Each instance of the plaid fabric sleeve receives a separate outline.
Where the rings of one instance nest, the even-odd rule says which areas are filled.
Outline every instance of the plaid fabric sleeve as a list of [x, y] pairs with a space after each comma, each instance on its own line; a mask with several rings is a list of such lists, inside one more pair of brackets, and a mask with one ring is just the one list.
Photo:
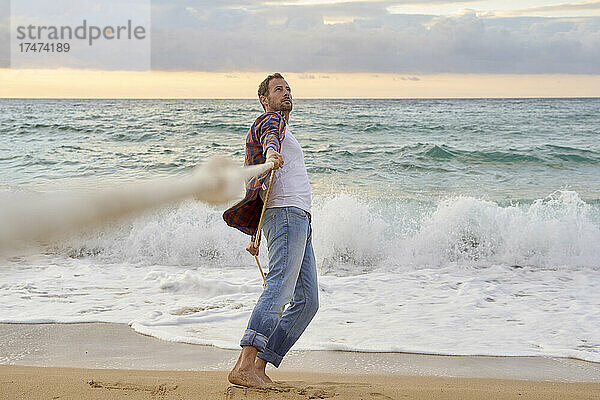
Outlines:
[[[245, 160], [245, 165], [254, 165], [264, 163], [266, 150], [272, 148], [280, 153], [281, 145], [284, 139], [286, 124], [285, 120], [280, 114], [271, 112], [262, 114], [255, 122], [251, 128], [246, 139]], [[227, 224], [253, 237], [256, 233], [263, 204], [262, 200], [259, 195], [259, 192], [271, 172], [267, 171], [259, 176], [252, 177], [246, 184], [246, 196], [223, 213], [223, 218]]]
[[263, 154], [266, 154], [268, 147], [278, 152], [281, 152], [281, 144], [284, 138], [286, 123], [284, 118], [278, 113], [268, 113], [261, 125], [258, 134], [260, 135], [259, 140], [263, 148]]

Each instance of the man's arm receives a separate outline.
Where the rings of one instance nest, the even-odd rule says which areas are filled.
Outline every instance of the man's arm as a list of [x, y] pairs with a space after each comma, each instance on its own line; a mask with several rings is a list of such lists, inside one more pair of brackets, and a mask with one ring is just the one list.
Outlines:
[[[281, 115], [275, 113], [266, 119], [260, 129], [260, 141], [263, 147], [263, 152], [266, 157], [266, 162], [273, 162], [274, 166], [274, 170], [281, 168], [284, 163], [283, 158], [280, 153], [281, 145], [285, 132], [285, 121]], [[259, 247], [254, 245], [254, 240], [251, 240], [246, 249], [249, 253], [256, 257], [259, 253]]]
[[286, 123], [283, 117], [277, 113], [268, 113], [258, 130], [259, 140], [263, 149], [263, 153], [268, 158], [267, 150], [271, 149], [278, 153], [281, 151], [281, 145], [284, 139]]

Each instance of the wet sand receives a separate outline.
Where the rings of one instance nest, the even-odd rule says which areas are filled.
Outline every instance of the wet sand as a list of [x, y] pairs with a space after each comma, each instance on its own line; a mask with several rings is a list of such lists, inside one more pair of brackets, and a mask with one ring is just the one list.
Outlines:
[[272, 399], [308, 399], [313, 398], [368, 399], [600, 399], [600, 364], [570, 359], [531, 357], [457, 357], [392, 353], [359, 353], [326, 351], [292, 351], [279, 368], [266, 371], [281, 385], [277, 390], [256, 390], [236, 388], [228, 384], [226, 377], [237, 356], [238, 350], [225, 350], [212, 347], [166, 342], [134, 333], [126, 324], [0, 324], [0, 365], [0, 399]]

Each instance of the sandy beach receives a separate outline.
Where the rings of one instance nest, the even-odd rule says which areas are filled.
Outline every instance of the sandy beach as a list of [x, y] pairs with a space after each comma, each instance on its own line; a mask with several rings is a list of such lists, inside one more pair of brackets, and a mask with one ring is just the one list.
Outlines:
[[137, 334], [125, 324], [0, 324], [0, 398], [5, 399], [322, 399], [326, 398], [353, 399], [600, 399], [600, 365], [572, 359], [529, 357], [461, 357], [392, 353], [367, 353], [316, 351], [307, 352], [293, 351], [279, 369], [267, 370], [280, 385], [275, 389], [263, 390], [238, 388], [229, 385], [226, 379], [228, 369], [237, 356], [237, 350], [225, 350], [212, 347], [167, 342]]
[[272, 375], [281, 384], [280, 388], [267, 390], [237, 388], [227, 384], [225, 371], [151, 371], [129, 370], [104, 370], [10, 366], [0, 366], [0, 397], [4, 399], [213, 399], [324, 399], [328, 398], [347, 399], [553, 399], [600, 399], [600, 383], [565, 383], [465, 378], [409, 377], [382, 375], [368, 375], [332, 374], [304, 372], [277, 372]]

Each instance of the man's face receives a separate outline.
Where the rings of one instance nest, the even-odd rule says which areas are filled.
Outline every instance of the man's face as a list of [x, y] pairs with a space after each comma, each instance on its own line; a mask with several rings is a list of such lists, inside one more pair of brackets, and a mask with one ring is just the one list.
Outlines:
[[267, 111], [291, 111], [293, 107], [291, 90], [289, 86], [285, 80], [280, 78], [275, 78], [270, 80], [268, 94], [265, 99], [267, 103]]

